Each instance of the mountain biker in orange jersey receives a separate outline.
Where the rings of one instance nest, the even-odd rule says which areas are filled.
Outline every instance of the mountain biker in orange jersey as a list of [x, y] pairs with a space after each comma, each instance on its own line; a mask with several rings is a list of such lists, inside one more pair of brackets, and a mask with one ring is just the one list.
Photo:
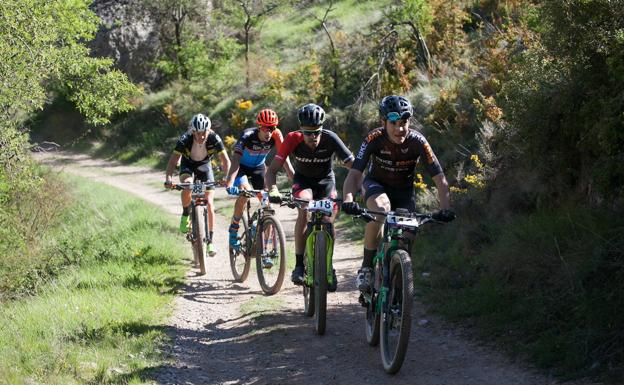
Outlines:
[[[244, 130], [234, 147], [232, 162], [226, 181], [227, 192], [231, 195], [238, 195], [240, 189], [248, 190], [252, 188], [256, 190], [261, 190], [265, 188], [264, 180], [266, 168], [265, 161], [270, 151], [275, 148], [279, 151], [283, 141], [282, 133], [277, 127], [279, 120], [278, 115], [272, 109], [263, 109], [258, 113], [256, 121], [257, 127], [249, 128]], [[236, 249], [240, 248], [240, 242], [237, 235], [244, 208], [248, 198], [239, 195], [236, 201], [229, 231], [229, 240], [230, 246]], [[283, 166], [291, 180], [294, 173], [290, 160], [286, 160]]]
[[[189, 129], [178, 140], [167, 165], [165, 185], [171, 186], [173, 173], [181, 157], [179, 176], [181, 183], [193, 182], [193, 178], [206, 182], [214, 182], [214, 175], [210, 162], [213, 156], [217, 153], [223, 170], [227, 175], [230, 165], [230, 161], [221, 138], [211, 128], [211, 120], [203, 114], [196, 114], [189, 123]], [[209, 232], [208, 254], [214, 257], [215, 251], [212, 242], [215, 223], [214, 204], [214, 188], [208, 188], [206, 192]], [[181, 190], [181, 196], [183, 211], [180, 221], [180, 232], [187, 233], [190, 220], [191, 190]]]
[[[353, 201], [353, 195], [363, 187], [365, 194], [364, 198], [367, 207], [372, 210], [388, 212], [397, 208], [405, 208], [411, 212], [415, 211], [414, 178], [414, 171], [417, 161], [420, 159], [436, 184], [440, 208], [439, 212], [434, 215], [435, 220], [450, 221], [455, 218], [454, 212], [450, 210], [450, 191], [442, 168], [428, 142], [420, 132], [409, 128], [410, 118], [413, 114], [413, 109], [409, 100], [401, 96], [392, 95], [383, 98], [379, 105], [379, 109], [382, 126], [369, 132], [358, 152], [352, 167], [345, 179], [343, 188], [344, 200], [342, 210], [349, 214], [361, 213], [359, 205]], [[371, 286], [371, 277], [374, 256], [382, 235], [382, 222], [372, 221], [365, 226], [363, 267], [358, 271], [356, 283], [360, 291], [369, 291]], [[366, 178], [362, 173], [368, 164]]]
[[[322, 128], [325, 117], [325, 112], [321, 107], [315, 104], [307, 104], [298, 111], [298, 117], [300, 124], [300, 130], [289, 133], [286, 137], [284, 143], [272, 162], [266, 174], [266, 185], [271, 187], [269, 194], [269, 201], [280, 200], [280, 194], [275, 184], [277, 172], [291, 153], [295, 161], [294, 165], [295, 173], [293, 179], [292, 192], [295, 197], [308, 200], [317, 200], [336, 197], [335, 178], [332, 166], [332, 155], [336, 155], [346, 168], [350, 168], [353, 162], [353, 155], [338, 136], [333, 132]], [[305, 232], [308, 219], [306, 210], [299, 209], [295, 227], [295, 245], [296, 265], [292, 273], [291, 279], [294, 283], [299, 285], [303, 284], [304, 274], [303, 256], [305, 247]], [[327, 289], [335, 292], [337, 281], [334, 270], [333, 285]], [[329, 221], [333, 222], [337, 211], [337, 207]]]

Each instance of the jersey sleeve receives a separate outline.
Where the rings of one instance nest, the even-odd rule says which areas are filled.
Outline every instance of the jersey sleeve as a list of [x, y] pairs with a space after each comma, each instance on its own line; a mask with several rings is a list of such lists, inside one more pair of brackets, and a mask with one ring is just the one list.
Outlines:
[[431, 147], [425, 137], [421, 135], [419, 138], [420, 144], [420, 157], [423, 161], [425, 167], [431, 176], [435, 176], [443, 172], [442, 168]]
[[275, 156], [275, 159], [282, 163], [284, 162], [288, 156], [299, 144], [303, 140], [303, 136], [300, 132], [296, 131], [290, 133], [286, 136], [282, 145]]
[[274, 138], [276, 149], [279, 151], [284, 141], [284, 139], [280, 130], [276, 128], [273, 132], [272, 135], [273, 140]]
[[173, 152], [178, 154], [183, 156], [187, 147], [187, 143], [189, 136], [185, 134], [181, 136], [180, 137], [176, 143]]
[[225, 151], [225, 146], [223, 142], [218, 134], [214, 133], [214, 148], [216, 153], [222, 152]]
[[352, 153], [337, 134], [332, 132], [333, 133], [334, 145], [336, 154], [339, 159], [344, 163], [350, 161], [354, 158]]
[[247, 131], [246, 131], [242, 133], [237, 141], [234, 146], [234, 153], [238, 154], [242, 156], [247, 140], [249, 137], [249, 135]]
[[361, 145], [353, 163], [352, 168], [357, 170], [363, 172], [367, 165], [371, 155], [374, 152], [380, 137], [382, 133], [379, 129], [377, 129], [370, 132], [364, 140]]

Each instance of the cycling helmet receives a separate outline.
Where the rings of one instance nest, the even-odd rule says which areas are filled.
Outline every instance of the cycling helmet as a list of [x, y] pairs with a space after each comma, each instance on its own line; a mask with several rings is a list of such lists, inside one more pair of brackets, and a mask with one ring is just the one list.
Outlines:
[[279, 122], [278, 116], [276, 112], [270, 109], [264, 109], [259, 112], [257, 116], [256, 123], [261, 126], [265, 126], [276, 127]]
[[310, 103], [305, 105], [299, 109], [298, 114], [298, 118], [300, 125], [305, 126], [321, 126], [325, 119], [325, 113], [322, 107], [315, 104]]
[[379, 111], [381, 119], [388, 120], [389, 118], [388, 114], [393, 113], [397, 117], [393, 119], [390, 116], [390, 120], [395, 121], [401, 119], [407, 119], [413, 115], [413, 109], [411, 104], [409, 100], [403, 96], [391, 95], [383, 98], [379, 104]]
[[189, 123], [189, 127], [192, 132], [204, 132], [208, 130], [211, 126], [211, 122], [209, 118], [206, 116], [200, 113], [201, 114], [196, 114], [191, 120]]

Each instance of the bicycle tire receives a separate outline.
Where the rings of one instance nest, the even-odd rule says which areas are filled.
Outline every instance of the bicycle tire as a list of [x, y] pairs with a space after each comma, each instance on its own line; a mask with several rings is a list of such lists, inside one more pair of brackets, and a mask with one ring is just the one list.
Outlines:
[[243, 283], [246, 280], [249, 274], [251, 262], [251, 255], [252, 241], [249, 236], [247, 216], [243, 216], [241, 221], [242, 225], [239, 229], [239, 239], [241, 244], [241, 248], [238, 252], [229, 245], [229, 252], [230, 266], [235, 282]]
[[389, 266], [390, 270], [390, 278], [388, 292], [381, 317], [380, 330], [381, 354], [384, 370], [390, 374], [396, 374], [401, 367], [405, 357], [410, 336], [411, 322], [411, 312], [413, 300], [413, 275], [410, 257], [406, 251], [398, 249], [392, 253]]
[[[310, 287], [304, 282], [303, 286], [304, 308], [304, 314], [309, 317], [312, 317], [315, 313], [314, 287]], [[306, 266], [306, 270], [304, 276], [304, 281], [307, 274], [307, 268], [313, 268], [313, 266], [308, 266], [308, 262], [307, 251], [304, 251], [304, 266]]]
[[196, 260], [198, 263], [200, 272], [199, 275], [206, 275], [206, 246], [205, 241], [206, 237], [205, 222], [207, 220], [205, 207], [193, 205], [193, 214], [192, 225], [195, 238], [193, 243], [193, 247]]
[[[284, 279], [286, 264], [285, 237], [283, 229], [279, 220], [272, 216], [265, 216], [260, 219], [261, 224], [258, 228], [262, 231], [257, 231], [256, 238], [257, 249], [256, 258], [256, 266], [259, 283], [263, 292], [267, 295], [274, 295], [281, 289]], [[264, 255], [272, 255], [273, 266], [269, 268], [265, 268], [262, 260]], [[271, 238], [269, 242], [265, 242], [264, 236], [269, 232]], [[269, 243], [273, 246], [273, 250], [264, 250]], [[275, 250], [276, 246], [280, 250]]]
[[315, 323], [315, 330], [318, 335], [322, 335], [325, 333], [326, 325], [327, 290], [328, 285], [327, 278], [327, 242], [326, 233], [323, 231], [318, 231], [316, 234], [314, 249], [315, 254], [314, 267], [314, 279]]
[[[371, 296], [371, 301], [367, 305], [366, 309], [365, 322], [365, 330], [367, 343], [371, 346], [376, 346], [379, 344], [380, 332], [380, 314], [376, 310], [376, 301], [379, 300], [379, 296], [378, 292], [374, 292]], [[379, 280], [380, 269], [376, 268], [375, 271], [375, 281]], [[379, 286], [374, 288], [378, 290]]]

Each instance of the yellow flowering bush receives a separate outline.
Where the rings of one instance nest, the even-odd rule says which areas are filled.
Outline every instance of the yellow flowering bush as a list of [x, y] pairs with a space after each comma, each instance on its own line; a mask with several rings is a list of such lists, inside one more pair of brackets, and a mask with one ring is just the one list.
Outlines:
[[424, 183], [422, 175], [419, 173], [416, 174], [416, 179], [414, 182], [414, 187], [421, 190], [425, 190], [427, 187], [427, 185], [428, 184]]
[[179, 122], [179, 117], [173, 110], [173, 106], [170, 104], [165, 104], [167, 105], [163, 106], [163, 111], [169, 121], [173, 126], [177, 126]]
[[243, 110], [250, 110], [253, 106], [253, 104], [251, 100], [237, 99], [236, 101], [236, 105], [238, 109]]
[[236, 138], [232, 135], [226, 135], [223, 140], [225, 146], [228, 152], [232, 152], [234, 144], [236, 143]]

